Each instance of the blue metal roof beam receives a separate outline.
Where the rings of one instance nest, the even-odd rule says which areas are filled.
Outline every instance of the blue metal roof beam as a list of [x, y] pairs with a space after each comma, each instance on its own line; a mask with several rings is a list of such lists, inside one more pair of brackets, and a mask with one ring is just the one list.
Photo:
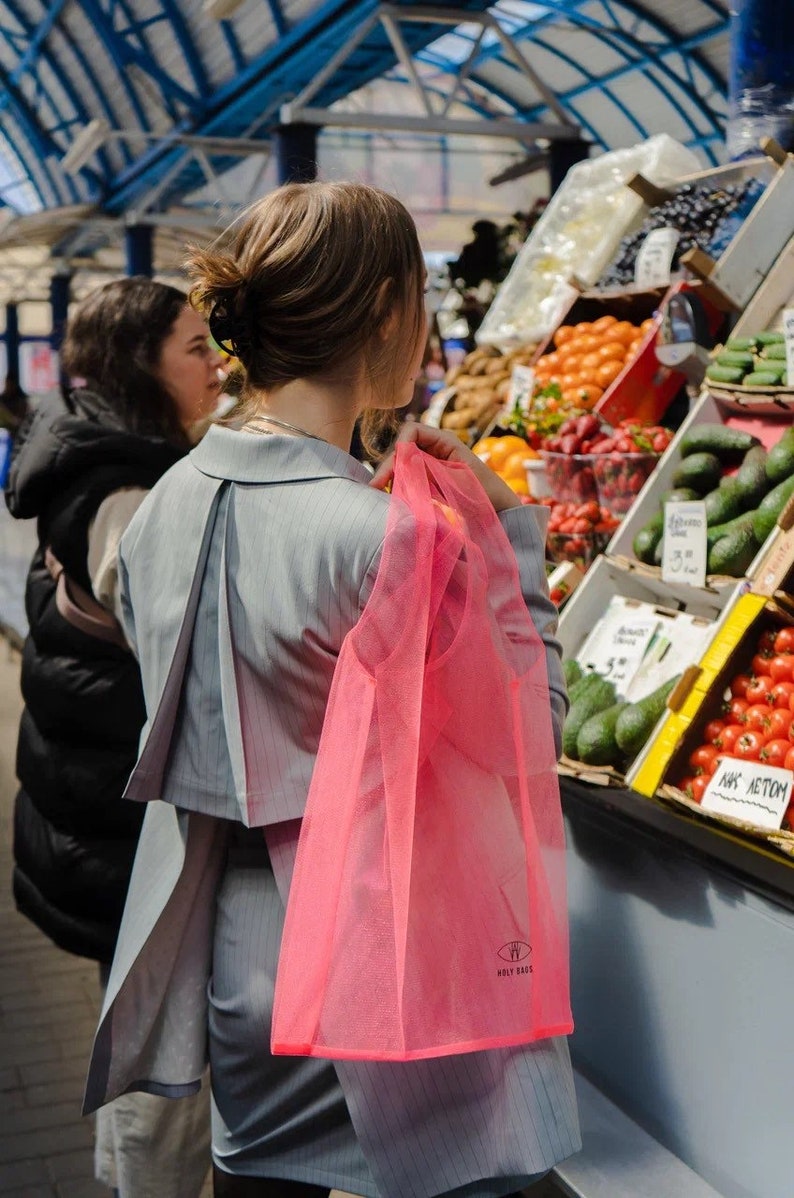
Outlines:
[[[125, 0], [111, 0], [110, 15], [114, 6], [122, 12], [127, 22], [126, 27], [113, 29], [124, 42], [131, 57], [129, 61], [134, 62], [145, 71], [168, 93], [185, 103], [193, 111], [201, 105], [199, 97], [209, 90], [210, 84], [200, 58], [178, 5], [170, 0], [161, 0], [160, 12], [149, 17], [143, 22], [136, 20]], [[190, 92], [157, 66], [154, 52], [144, 35], [144, 28], [163, 21], [167, 22], [173, 32], [192, 78], [195, 90]], [[138, 42], [137, 46], [132, 44], [133, 37]]]

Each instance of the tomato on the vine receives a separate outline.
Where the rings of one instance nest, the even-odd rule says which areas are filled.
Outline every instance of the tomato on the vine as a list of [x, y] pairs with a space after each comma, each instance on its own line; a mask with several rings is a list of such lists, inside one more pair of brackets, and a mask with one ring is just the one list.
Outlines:
[[777, 632], [773, 644], [775, 653], [779, 654], [794, 653], [794, 627], [787, 627]]
[[792, 681], [794, 678], [794, 654], [779, 654], [769, 660], [767, 671], [775, 683], [782, 681]]
[[770, 726], [770, 719], [773, 708], [763, 704], [750, 705], [746, 713], [746, 728], [766, 733]]
[[717, 744], [721, 734], [726, 726], [725, 720], [720, 719], [715, 719], [708, 723], [704, 731], [704, 739], [707, 744]]
[[790, 742], [786, 739], [779, 738], [768, 740], [761, 750], [760, 756], [760, 760], [774, 767], [784, 768], [787, 755], [791, 748]]
[[712, 774], [716, 765], [716, 761], [718, 750], [713, 744], [706, 744], [700, 746], [693, 751], [689, 758], [688, 763], [693, 772], [696, 777], [702, 774]]
[[763, 675], [753, 678], [747, 688], [745, 697], [750, 705], [765, 704], [772, 706], [772, 690], [774, 683], [769, 675]]
[[743, 732], [736, 742], [735, 751], [736, 756], [745, 760], [758, 760], [764, 744], [763, 734], [753, 729]]
[[734, 697], [745, 698], [747, 689], [752, 680], [749, 674], [739, 674], [733, 680], [730, 687], [731, 693]]
[[774, 707], [789, 710], [791, 702], [794, 697], [794, 681], [780, 681], [773, 686], [772, 691], [772, 702]]

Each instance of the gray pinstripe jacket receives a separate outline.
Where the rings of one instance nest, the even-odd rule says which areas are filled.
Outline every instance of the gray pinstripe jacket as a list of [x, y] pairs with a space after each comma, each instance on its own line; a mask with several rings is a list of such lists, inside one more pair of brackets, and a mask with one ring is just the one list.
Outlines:
[[[123, 537], [120, 559], [125, 628], [139, 654], [149, 718], [126, 796], [149, 804], [88, 1078], [87, 1111], [132, 1088], [177, 1095], [196, 1088], [205, 1063], [206, 983], [211, 966], [211, 915], [223, 844], [223, 818], [264, 826], [297, 819], [303, 811], [335, 662], [345, 633], [355, 624], [374, 580], [386, 525], [388, 497], [365, 485], [370, 475], [354, 458], [321, 441], [252, 435], [214, 427], [191, 455], [167, 473], [145, 500]], [[433, 1123], [441, 1140], [446, 1111], [467, 1093], [467, 1120], [481, 1118], [499, 1162], [493, 1173], [484, 1172], [482, 1143], [466, 1172], [465, 1155], [474, 1149], [455, 1119], [448, 1128], [456, 1149], [434, 1150], [432, 1167], [422, 1154], [420, 1192], [439, 1192], [478, 1176], [541, 1172], [578, 1148], [578, 1128], [565, 1041], [548, 1041], [531, 1047], [402, 1065], [346, 1064], [338, 1070], [350, 1107], [378, 1111], [368, 1150], [383, 1157], [380, 1175], [395, 1174], [395, 1194], [411, 1192], [405, 1161], [417, 1155], [406, 1141], [406, 1128]], [[512, 509], [500, 517], [517, 554], [523, 593], [545, 646], [557, 740], [567, 703], [555, 633], [556, 613], [547, 596], [543, 559], [542, 513], [527, 507]]]

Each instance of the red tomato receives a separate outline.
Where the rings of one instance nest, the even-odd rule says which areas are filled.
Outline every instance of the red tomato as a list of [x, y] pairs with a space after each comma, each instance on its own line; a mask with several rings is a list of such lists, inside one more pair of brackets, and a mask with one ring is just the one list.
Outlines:
[[758, 645], [758, 652], [766, 656], [772, 657], [774, 653], [783, 651], [776, 648], [776, 642], [777, 632], [773, 629], [769, 629], [762, 633]]
[[[787, 753], [784, 764], [784, 768], [794, 772], [794, 746], [792, 746]], [[794, 804], [791, 804], [788, 810], [790, 812], [794, 808]]]
[[794, 653], [794, 627], [789, 627], [780, 630], [774, 638], [774, 650], [776, 654], [787, 654]]
[[740, 674], [731, 682], [731, 693], [734, 697], [743, 698], [746, 696], [747, 687], [752, 680], [749, 674]]
[[794, 803], [791, 803], [787, 809], [786, 813], [784, 815], [783, 826], [788, 828], [789, 830], [794, 831]]
[[771, 713], [769, 719], [768, 738], [772, 739], [780, 737], [791, 740], [790, 733], [792, 729], [792, 712], [787, 709], [774, 708]]
[[718, 752], [717, 748], [712, 744], [707, 744], [699, 747], [690, 755], [688, 763], [693, 772], [696, 777], [702, 774], [712, 774], [716, 764], [716, 760]]
[[754, 678], [748, 686], [746, 693], [746, 699], [750, 705], [764, 704], [772, 706], [772, 690], [774, 683], [769, 675], [762, 675]]
[[794, 679], [794, 654], [780, 654], [770, 659], [768, 663], [768, 672], [774, 682], [787, 681]]
[[738, 758], [746, 760], [758, 760], [764, 744], [763, 736], [760, 732], [753, 730], [745, 731], [738, 739], [735, 748], [735, 753]]
[[791, 702], [794, 697], [794, 682], [790, 681], [780, 681], [775, 684], [772, 689], [772, 702], [774, 707], [790, 711], [790, 706]]
[[779, 738], [768, 740], [762, 749], [760, 755], [760, 759], [771, 766], [784, 768], [786, 758], [791, 749], [791, 746], [788, 740]]
[[766, 656], [762, 654], [756, 654], [753, 658], [751, 664], [751, 672], [754, 678], [770, 675], [770, 666], [772, 658]]
[[689, 797], [691, 797], [692, 787], [695, 780], [694, 776], [690, 775], [681, 778], [677, 784], [678, 788]]
[[725, 707], [726, 715], [731, 719], [731, 723], [745, 724], [746, 720], [746, 714], [747, 710], [750, 705], [745, 698], [732, 698]]
[[690, 796], [694, 802], [700, 803], [702, 799], [710, 777], [706, 775], [702, 775], [693, 778], [691, 785], [691, 792]]
[[720, 735], [726, 726], [725, 721], [720, 719], [715, 719], [708, 723], [704, 732], [704, 738], [706, 743], [711, 744], [716, 744], [719, 740]]
[[766, 733], [770, 726], [770, 719], [773, 708], [763, 704], [756, 704], [749, 707], [746, 713], [746, 728]]
[[725, 753], [732, 753], [735, 747], [736, 742], [745, 730], [744, 725], [737, 723], [732, 723], [725, 726], [715, 746]]

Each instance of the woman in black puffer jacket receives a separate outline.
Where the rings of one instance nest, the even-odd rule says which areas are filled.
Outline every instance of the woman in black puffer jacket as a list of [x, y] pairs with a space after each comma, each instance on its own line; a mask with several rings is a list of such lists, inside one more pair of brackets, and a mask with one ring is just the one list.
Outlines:
[[[18, 908], [63, 949], [108, 964], [112, 959], [144, 808], [120, 798], [135, 760], [145, 713], [139, 670], [117, 621], [116, 553], [119, 539], [139, 504], [160, 476], [185, 453], [218, 402], [220, 356], [209, 346], [206, 325], [178, 290], [143, 278], [130, 278], [99, 287], [77, 309], [68, 323], [63, 352], [64, 371], [85, 381], [64, 396], [45, 400], [19, 432], [6, 489], [6, 503], [13, 517], [37, 519], [39, 544], [28, 575], [26, 598], [29, 632], [23, 651], [22, 690], [25, 703], [18, 742], [17, 769], [20, 785], [14, 815], [14, 894]], [[163, 1177], [154, 1192], [165, 1197], [195, 1193], [185, 1181], [172, 1185]], [[148, 1192], [113, 1181], [125, 1195]]]

